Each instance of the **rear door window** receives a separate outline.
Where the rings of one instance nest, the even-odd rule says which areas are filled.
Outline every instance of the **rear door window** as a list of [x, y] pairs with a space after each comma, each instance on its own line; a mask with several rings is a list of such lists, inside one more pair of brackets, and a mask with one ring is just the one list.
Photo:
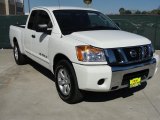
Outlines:
[[[36, 30], [40, 29], [39, 28], [38, 25], [43, 24], [47, 24], [48, 28], [54, 28], [53, 27], [53, 25], [49, 16], [47, 12], [42, 10], [39, 10], [39, 12], [36, 24], [35, 25]], [[51, 32], [50, 30], [49, 34]], [[51, 30], [52, 30], [53, 29], [51, 29]]]
[[36, 19], [38, 15], [38, 11], [36, 10], [32, 11], [32, 12], [30, 16], [30, 18], [28, 24], [28, 29], [35, 30], [35, 27]]

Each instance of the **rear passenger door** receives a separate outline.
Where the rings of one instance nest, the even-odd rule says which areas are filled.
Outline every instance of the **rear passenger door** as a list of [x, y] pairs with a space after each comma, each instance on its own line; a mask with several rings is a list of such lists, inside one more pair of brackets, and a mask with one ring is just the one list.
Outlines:
[[[49, 67], [48, 51], [48, 47], [49, 39], [51, 38], [51, 34], [53, 26], [53, 22], [51, 20], [51, 16], [48, 14], [50, 13], [44, 10], [39, 10], [38, 13], [38, 15], [35, 26], [36, 32], [35, 37], [33, 41], [34, 42], [33, 45], [34, 45], [33, 47], [33, 51], [35, 55], [36, 55], [39, 60], [38, 61], [43, 65], [47, 67], [48, 65]], [[47, 31], [40, 30], [39, 25], [47, 25]]]
[[35, 37], [36, 29], [35, 31], [35, 26], [36, 20], [38, 16], [38, 12], [39, 11], [36, 10], [32, 11], [32, 12], [30, 16], [28, 21], [28, 25], [26, 27], [24, 35], [24, 46], [25, 50], [28, 54], [32, 54], [33, 48], [33, 41]]

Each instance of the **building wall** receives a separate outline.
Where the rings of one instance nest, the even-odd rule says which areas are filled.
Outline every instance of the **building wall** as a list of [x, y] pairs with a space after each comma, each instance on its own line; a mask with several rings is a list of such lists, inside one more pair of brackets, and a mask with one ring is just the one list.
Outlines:
[[0, 15], [5, 15], [6, 13], [5, 0], [0, 0]]
[[14, 7], [16, 7], [15, 2], [14, 0], [9, 0], [9, 14], [11, 15], [15, 15], [16, 8]]
[[17, 6], [16, 10], [16, 14], [19, 15], [24, 15], [24, 4], [20, 2], [17, 2], [16, 5]]
[[[0, 15], [24, 15], [24, 6], [23, 1], [13, 0], [0, 0]], [[5, 2], [5, 1], [8, 1], [6, 5]], [[6, 12], [7, 10], [7, 14]]]

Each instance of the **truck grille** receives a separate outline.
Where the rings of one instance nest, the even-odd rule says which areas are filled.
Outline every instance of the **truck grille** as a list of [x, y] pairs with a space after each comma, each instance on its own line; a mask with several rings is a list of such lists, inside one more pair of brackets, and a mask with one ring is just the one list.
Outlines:
[[109, 49], [105, 50], [105, 53], [109, 64], [112, 65], [122, 65], [136, 63], [145, 61], [149, 60], [153, 57], [153, 53], [152, 46], [150, 45], [142, 45], [144, 46], [129, 47], [121, 48], [117, 48]]

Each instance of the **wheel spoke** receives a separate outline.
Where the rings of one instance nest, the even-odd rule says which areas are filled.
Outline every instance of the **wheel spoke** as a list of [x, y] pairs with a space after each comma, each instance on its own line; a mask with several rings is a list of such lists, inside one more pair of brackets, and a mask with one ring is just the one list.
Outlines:
[[70, 86], [68, 84], [67, 86], [66, 90], [67, 88], [67, 93], [71, 92], [70, 91]]
[[58, 83], [60, 85], [64, 85], [64, 81], [63, 80], [59, 80]]
[[60, 69], [58, 73], [58, 84], [61, 91], [63, 95], [69, 95], [70, 93], [71, 88], [70, 85], [71, 87], [70, 78], [68, 72], [67, 73], [66, 69], [62, 68], [64, 69]]
[[18, 48], [16, 46], [14, 50], [14, 55], [16, 59], [17, 61], [18, 59]]
[[64, 76], [63, 71], [60, 71], [60, 77], [63, 79], [65, 79], [65, 74]]
[[64, 85], [63, 88], [63, 94], [65, 94], [66, 96], [67, 90], [67, 85]]
[[70, 80], [69, 79], [65, 81], [65, 85], [69, 85], [70, 84]]
[[65, 79], [67, 79], [68, 81], [69, 77], [68, 79], [68, 75], [65, 69], [64, 71], [64, 75]]

